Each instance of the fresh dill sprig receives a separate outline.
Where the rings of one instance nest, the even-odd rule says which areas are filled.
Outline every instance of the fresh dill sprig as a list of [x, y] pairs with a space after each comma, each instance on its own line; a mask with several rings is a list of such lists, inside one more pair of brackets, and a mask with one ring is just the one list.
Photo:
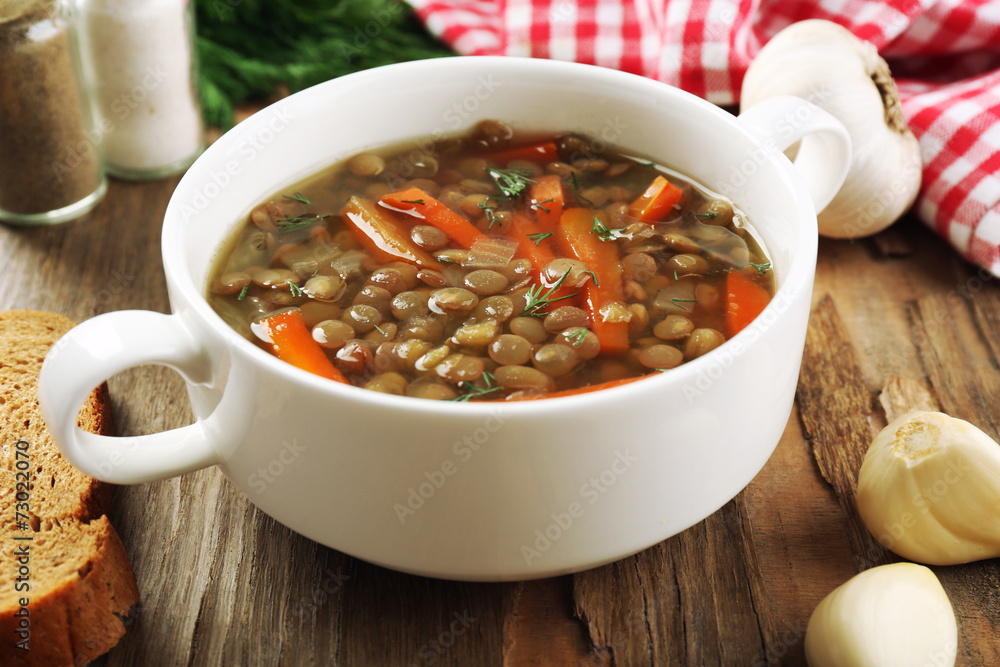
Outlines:
[[503, 388], [495, 384], [496, 379], [494, 375], [486, 370], [482, 375], [486, 384], [485, 388], [479, 387], [469, 382], [463, 381], [458, 383], [458, 386], [466, 391], [466, 393], [445, 400], [457, 402], [467, 402], [474, 398], [478, 398], [500, 390]]
[[414, 200], [401, 200], [400, 199], [401, 203], [406, 203], [418, 205], [424, 205], [425, 203], [423, 199], [416, 199]]
[[304, 195], [300, 192], [295, 192], [293, 196], [283, 195], [283, 198], [291, 200], [300, 202], [307, 205], [311, 205], [311, 201]]
[[[305, 2], [301, 0], [193, 0], [196, 13], [198, 62], [202, 107], [207, 124], [225, 129], [233, 125], [233, 107], [249, 100], [260, 100], [285, 91], [293, 92], [342, 75], [396, 62], [454, 55], [453, 51], [432, 36], [416, 18], [412, 7], [394, 0], [339, 0], [335, 2]], [[373, 26], [379, 30], [376, 38], [365, 34]]]
[[586, 273], [590, 275], [592, 279], [593, 283], [595, 287], [599, 286], [599, 282], [598, 279], [594, 270], [588, 270], [583, 273]]
[[579, 330], [567, 336], [567, 340], [571, 341], [574, 346], [578, 346], [584, 342], [588, 329], [584, 328], [580, 328]]
[[497, 208], [495, 205], [490, 205], [490, 202], [495, 200], [488, 198], [476, 205], [483, 210], [488, 223], [488, 230], [492, 230], [493, 226], [500, 221], [496, 214]]
[[294, 298], [298, 298], [304, 295], [306, 293], [300, 287], [293, 282], [288, 283], [289, 290], [291, 294]]
[[534, 285], [530, 287], [526, 295], [527, 301], [525, 308], [521, 311], [520, 316], [546, 317], [547, 313], [543, 312], [543, 309], [555, 302], [576, 296], [576, 293], [553, 298], [553, 295], [569, 275], [570, 271], [568, 269], [557, 282], [545, 291], [541, 284]]
[[709, 212], [705, 213], [690, 213], [691, 216], [698, 220], [710, 220], [715, 218], [718, 216], [718, 212]]
[[238, 302], [244, 300], [249, 290], [250, 285], [248, 284], [243, 286], [237, 298]]
[[580, 186], [576, 172], [570, 172], [570, 179], [563, 179], [572, 189], [577, 200], [582, 203], [592, 208], [594, 207], [593, 202], [581, 194], [580, 190]]
[[610, 230], [599, 218], [595, 216], [593, 225], [590, 232], [596, 235], [600, 241], [612, 241], [623, 236], [618, 230]]
[[542, 204], [554, 202], [554, 199], [550, 198], [550, 199], [543, 200], [532, 204], [532, 208], [538, 209], [543, 211], [548, 214], [551, 213], [551, 210], [542, 206]]
[[537, 182], [530, 178], [532, 171], [525, 169], [498, 169], [487, 167], [485, 170], [495, 183], [505, 198], [512, 199], [517, 198], [532, 184]]
[[690, 299], [672, 298], [671, 303], [675, 306], [685, 311], [689, 311], [689, 309], [680, 303], [693, 303], [697, 302], [697, 299]]
[[322, 219], [329, 217], [328, 215], [315, 215], [313, 216], [298, 216], [291, 218], [281, 218], [277, 222], [280, 234], [285, 234], [303, 229]]
[[537, 247], [541, 241], [553, 236], [553, 233], [549, 232], [538, 232], [540, 233], [529, 234], [528, 237]]
[[771, 265], [772, 266], [770, 262], [762, 264], [758, 264], [750, 261], [750, 265], [754, 267], [758, 271], [758, 275], [764, 275], [767, 271], [771, 269]]

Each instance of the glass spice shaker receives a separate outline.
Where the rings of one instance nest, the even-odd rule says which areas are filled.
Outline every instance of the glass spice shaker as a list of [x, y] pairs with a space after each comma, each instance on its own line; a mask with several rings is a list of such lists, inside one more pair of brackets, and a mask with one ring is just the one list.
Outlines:
[[56, 0], [6, 0], [0, 3], [0, 163], [0, 220], [19, 225], [44, 225], [67, 221], [84, 215], [96, 206], [106, 191], [107, 183], [102, 170], [99, 147], [100, 135], [94, 125], [89, 99], [83, 82], [71, 8], [67, 3]]
[[186, 169], [204, 149], [204, 131], [197, 88], [197, 75], [194, 39], [194, 4], [185, 0], [79, 0], [82, 49], [88, 76], [92, 79], [102, 135], [105, 166], [109, 174], [123, 178], [140, 180], [164, 177]]

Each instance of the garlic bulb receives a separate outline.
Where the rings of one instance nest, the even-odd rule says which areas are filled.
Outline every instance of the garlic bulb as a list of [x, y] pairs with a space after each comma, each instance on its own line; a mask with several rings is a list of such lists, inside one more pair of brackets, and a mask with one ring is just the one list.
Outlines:
[[968, 422], [937, 412], [912, 412], [896, 418], [876, 436], [866, 455], [859, 473], [857, 503], [860, 514], [869, 530], [886, 547], [907, 559], [934, 565], [958, 564], [1000, 556], [1000, 446], [988, 435]]
[[[887, 65], [871, 43], [860, 40], [840, 25], [819, 18], [793, 24], [775, 35], [762, 49], [750, 65], [741, 89], [741, 111], [775, 95], [793, 95], [804, 98], [832, 114], [846, 126], [851, 138], [853, 152], [851, 166], [844, 184], [833, 200], [818, 216], [820, 235], [836, 238], [859, 238], [877, 233], [899, 218], [913, 203], [921, 182], [921, 161], [918, 141], [907, 126], [901, 112], [897, 91]], [[789, 129], [795, 126], [796, 118], [788, 118]]]
[[894, 563], [873, 568], [856, 575], [826, 596], [814, 610], [808, 622], [804, 648], [809, 667], [909, 667], [927, 665], [949, 667], [954, 665], [957, 652], [957, 623], [949, 599], [933, 572], [924, 566], [911, 563]]

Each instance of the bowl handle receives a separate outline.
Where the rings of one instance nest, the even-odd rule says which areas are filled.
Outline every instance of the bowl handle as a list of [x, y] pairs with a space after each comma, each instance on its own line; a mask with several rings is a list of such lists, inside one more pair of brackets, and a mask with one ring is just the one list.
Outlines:
[[776, 96], [759, 102], [739, 115], [738, 120], [760, 138], [766, 150], [776, 153], [782, 152], [801, 140], [794, 162], [811, 196], [817, 213], [823, 210], [837, 193], [842, 185], [850, 167], [852, 151], [850, 137], [844, 125], [832, 115], [806, 100], [792, 96]]
[[209, 381], [212, 365], [205, 350], [178, 317], [148, 311], [126, 310], [99, 315], [76, 326], [53, 345], [43, 364], [39, 379], [38, 398], [43, 418], [62, 454], [75, 466], [90, 476], [110, 483], [136, 483], [166, 478], [219, 463], [218, 451], [232, 437], [218, 425], [221, 404], [207, 417], [187, 426], [159, 433], [129, 437], [107, 437], [84, 431], [77, 427], [78, 412], [94, 388], [116, 373], [143, 364], [165, 365], [179, 372], [189, 384], [203, 384]]

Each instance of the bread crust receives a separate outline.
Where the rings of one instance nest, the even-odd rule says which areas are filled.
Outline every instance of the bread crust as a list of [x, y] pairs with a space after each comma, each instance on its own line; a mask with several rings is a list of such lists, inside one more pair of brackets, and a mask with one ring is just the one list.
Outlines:
[[[123, 621], [139, 600], [135, 577], [124, 546], [105, 515], [110, 506], [113, 487], [84, 475], [63, 458], [44, 425], [37, 404], [37, 378], [47, 350], [75, 324], [57, 314], [34, 311], [9, 311], [0, 313], [0, 430], [2, 451], [0, 458], [0, 534], [5, 585], [0, 592], [0, 665], [83, 665], [113, 648], [127, 629]], [[82, 429], [105, 435], [113, 434], [110, 400], [106, 385], [96, 388], [80, 411], [78, 424]], [[15, 519], [17, 440], [26, 440], [29, 462], [29, 531]], [[15, 590], [13, 573], [18, 571], [15, 549], [28, 548], [26, 590]], [[23, 622], [21, 599], [28, 599], [29, 651], [18, 648], [16, 631]]]

